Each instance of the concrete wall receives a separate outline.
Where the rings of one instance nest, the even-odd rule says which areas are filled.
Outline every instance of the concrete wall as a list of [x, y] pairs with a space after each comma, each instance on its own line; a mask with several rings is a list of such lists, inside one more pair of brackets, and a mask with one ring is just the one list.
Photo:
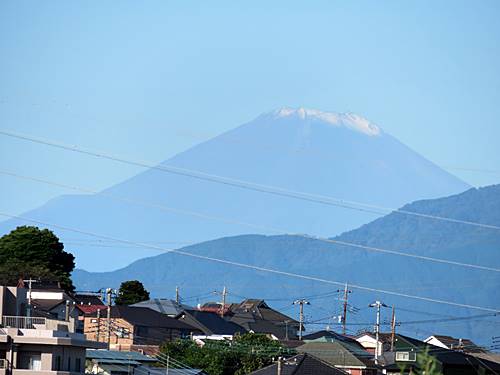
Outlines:
[[[14, 365], [16, 369], [18, 368], [20, 352], [41, 352], [41, 371], [62, 371], [76, 373], [84, 373], [85, 358], [86, 354], [85, 348], [66, 346], [45, 345], [27, 344], [22, 344], [17, 347], [17, 352], [14, 356]], [[57, 368], [58, 361], [57, 358], [60, 358], [60, 369]], [[77, 367], [79, 359], [79, 369]]]
[[12, 287], [0, 286], [0, 318], [5, 315], [16, 316], [25, 315], [25, 311], [27, 303], [26, 289], [22, 288]]

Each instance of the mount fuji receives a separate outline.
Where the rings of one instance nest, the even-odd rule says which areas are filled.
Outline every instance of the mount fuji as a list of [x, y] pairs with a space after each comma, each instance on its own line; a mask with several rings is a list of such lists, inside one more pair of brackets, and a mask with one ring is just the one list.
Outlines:
[[[367, 223], [388, 212], [375, 213], [370, 210], [346, 208], [344, 202], [354, 201], [381, 207], [399, 207], [409, 202], [451, 195], [467, 190], [470, 186], [426, 159], [363, 117], [349, 113], [344, 114], [305, 109], [282, 108], [259, 116], [254, 120], [191, 148], [127, 180], [94, 195], [63, 195], [27, 213], [26, 217], [59, 225], [145, 243], [154, 243], [167, 248], [228, 236], [247, 234], [305, 233], [318, 236], [333, 236]], [[101, 271], [122, 267], [137, 259], [159, 253], [153, 250], [118, 244], [105, 244], [87, 236], [52, 228], [62, 240], [69, 239], [66, 249], [75, 254], [78, 267]], [[0, 223], [0, 233], [7, 233], [18, 225], [31, 224], [15, 219]], [[319, 203], [317, 197], [330, 197], [341, 204], [333, 205]], [[301, 192], [301, 200], [289, 192]], [[127, 198], [125, 202], [112, 197]]]

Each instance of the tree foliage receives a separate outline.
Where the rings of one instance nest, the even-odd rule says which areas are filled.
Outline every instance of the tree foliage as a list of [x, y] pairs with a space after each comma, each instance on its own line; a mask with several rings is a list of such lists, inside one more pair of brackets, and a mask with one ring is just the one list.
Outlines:
[[119, 290], [118, 295], [115, 301], [116, 305], [129, 305], [144, 301], [149, 299], [150, 297], [149, 293], [141, 282], [137, 280], [130, 280], [128, 281], [122, 282]]
[[[427, 347], [425, 350], [417, 354], [416, 362], [417, 368], [410, 370], [410, 374], [415, 375], [442, 375], [440, 363], [438, 362], [436, 358], [431, 355]], [[402, 374], [406, 373], [406, 365], [402, 365], [400, 368]]]
[[247, 333], [243, 335], [236, 335], [232, 342], [220, 341], [208, 341], [201, 347], [191, 340], [180, 340], [173, 342], [164, 344], [161, 349], [163, 353], [170, 356], [174, 359], [194, 368], [202, 369], [210, 375], [244, 375], [271, 364], [273, 359], [279, 356], [293, 354], [291, 350], [282, 346], [278, 341], [273, 340], [262, 334]]
[[53, 232], [47, 229], [42, 230], [33, 226], [21, 226], [0, 238], [0, 283], [5, 284], [16, 285], [20, 277], [39, 279], [43, 281], [60, 282], [62, 288], [68, 291], [73, 291], [74, 289], [70, 275], [75, 266], [73, 255], [64, 251], [64, 246]]

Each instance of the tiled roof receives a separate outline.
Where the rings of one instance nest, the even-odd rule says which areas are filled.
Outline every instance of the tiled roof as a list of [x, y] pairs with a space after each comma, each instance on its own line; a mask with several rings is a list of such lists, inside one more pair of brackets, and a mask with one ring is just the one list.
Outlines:
[[191, 308], [191, 307], [184, 305], [178, 303], [170, 299], [165, 299], [155, 298], [157, 299], [152, 299], [144, 301], [131, 305], [133, 307], [146, 307], [156, 311], [173, 317], [178, 315], [187, 308]]
[[105, 305], [102, 301], [98, 296], [89, 294], [74, 294], [73, 297], [74, 301], [79, 305]]
[[148, 327], [155, 327], [179, 329], [190, 330], [195, 330], [195, 327], [192, 326], [151, 309], [143, 307], [121, 306], [111, 306], [111, 318], [122, 318], [133, 325]]
[[83, 304], [85, 305], [75, 305], [75, 307], [81, 311], [86, 315], [91, 315], [97, 312], [97, 310], [106, 310], [107, 308], [107, 306], [103, 305], [87, 305]]
[[375, 368], [372, 358], [372, 355], [356, 345], [349, 343], [336, 341], [330, 342], [308, 342], [295, 349], [301, 353], [308, 353], [334, 366], [348, 366], [366, 368]]
[[[282, 361], [281, 366], [281, 375], [345, 375], [347, 373], [330, 365], [319, 359], [308, 354], [300, 354]], [[278, 364], [274, 362], [274, 364], [253, 372], [249, 375], [274, 375], [278, 373]]]
[[65, 302], [64, 300], [44, 299], [32, 299], [32, 301], [31, 302], [34, 308], [41, 311], [48, 312], [54, 308], [55, 307]]
[[215, 313], [211, 312], [195, 310], [185, 310], [179, 317], [178, 319], [198, 328], [206, 335], [233, 335], [236, 333], [244, 333], [248, 331], [241, 326], [233, 322], [224, 319]]
[[269, 307], [263, 300], [252, 299], [248, 299], [239, 304], [231, 304], [231, 315], [228, 319], [250, 331], [257, 333], [264, 333], [271, 334], [280, 339], [286, 339], [286, 328], [296, 327], [298, 329], [299, 324], [296, 320]]
[[450, 336], [440, 335], [435, 335], [433, 336], [437, 339], [447, 347], [450, 349], [455, 349], [464, 348], [465, 351], [484, 351], [479, 347], [475, 344], [475, 343], [468, 339], [458, 339]]
[[308, 341], [317, 340], [321, 338], [330, 339], [332, 340], [324, 340], [327, 341], [333, 341], [333, 340], [345, 342], [357, 343], [357, 342], [354, 338], [344, 335], [339, 334], [333, 331], [321, 330], [323, 331], [320, 331], [309, 334], [303, 336], [303, 341]]

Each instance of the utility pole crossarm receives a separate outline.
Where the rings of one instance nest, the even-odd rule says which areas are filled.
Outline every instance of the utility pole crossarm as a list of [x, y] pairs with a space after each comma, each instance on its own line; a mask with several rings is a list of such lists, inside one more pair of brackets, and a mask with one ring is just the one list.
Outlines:
[[308, 305], [310, 304], [307, 300], [303, 299], [298, 299], [300, 300], [296, 300], [292, 303], [295, 305], [299, 305], [299, 340], [302, 340], [303, 325], [304, 319], [303, 305]]
[[[342, 330], [344, 336], [346, 333], [347, 316], [348, 298], [348, 294], [353, 292], [352, 291], [348, 289], [348, 285], [346, 282], [343, 292], [343, 300], [342, 298], [343, 304], [342, 324]], [[338, 289], [337, 291], [338, 293], [342, 292], [342, 290]]]

